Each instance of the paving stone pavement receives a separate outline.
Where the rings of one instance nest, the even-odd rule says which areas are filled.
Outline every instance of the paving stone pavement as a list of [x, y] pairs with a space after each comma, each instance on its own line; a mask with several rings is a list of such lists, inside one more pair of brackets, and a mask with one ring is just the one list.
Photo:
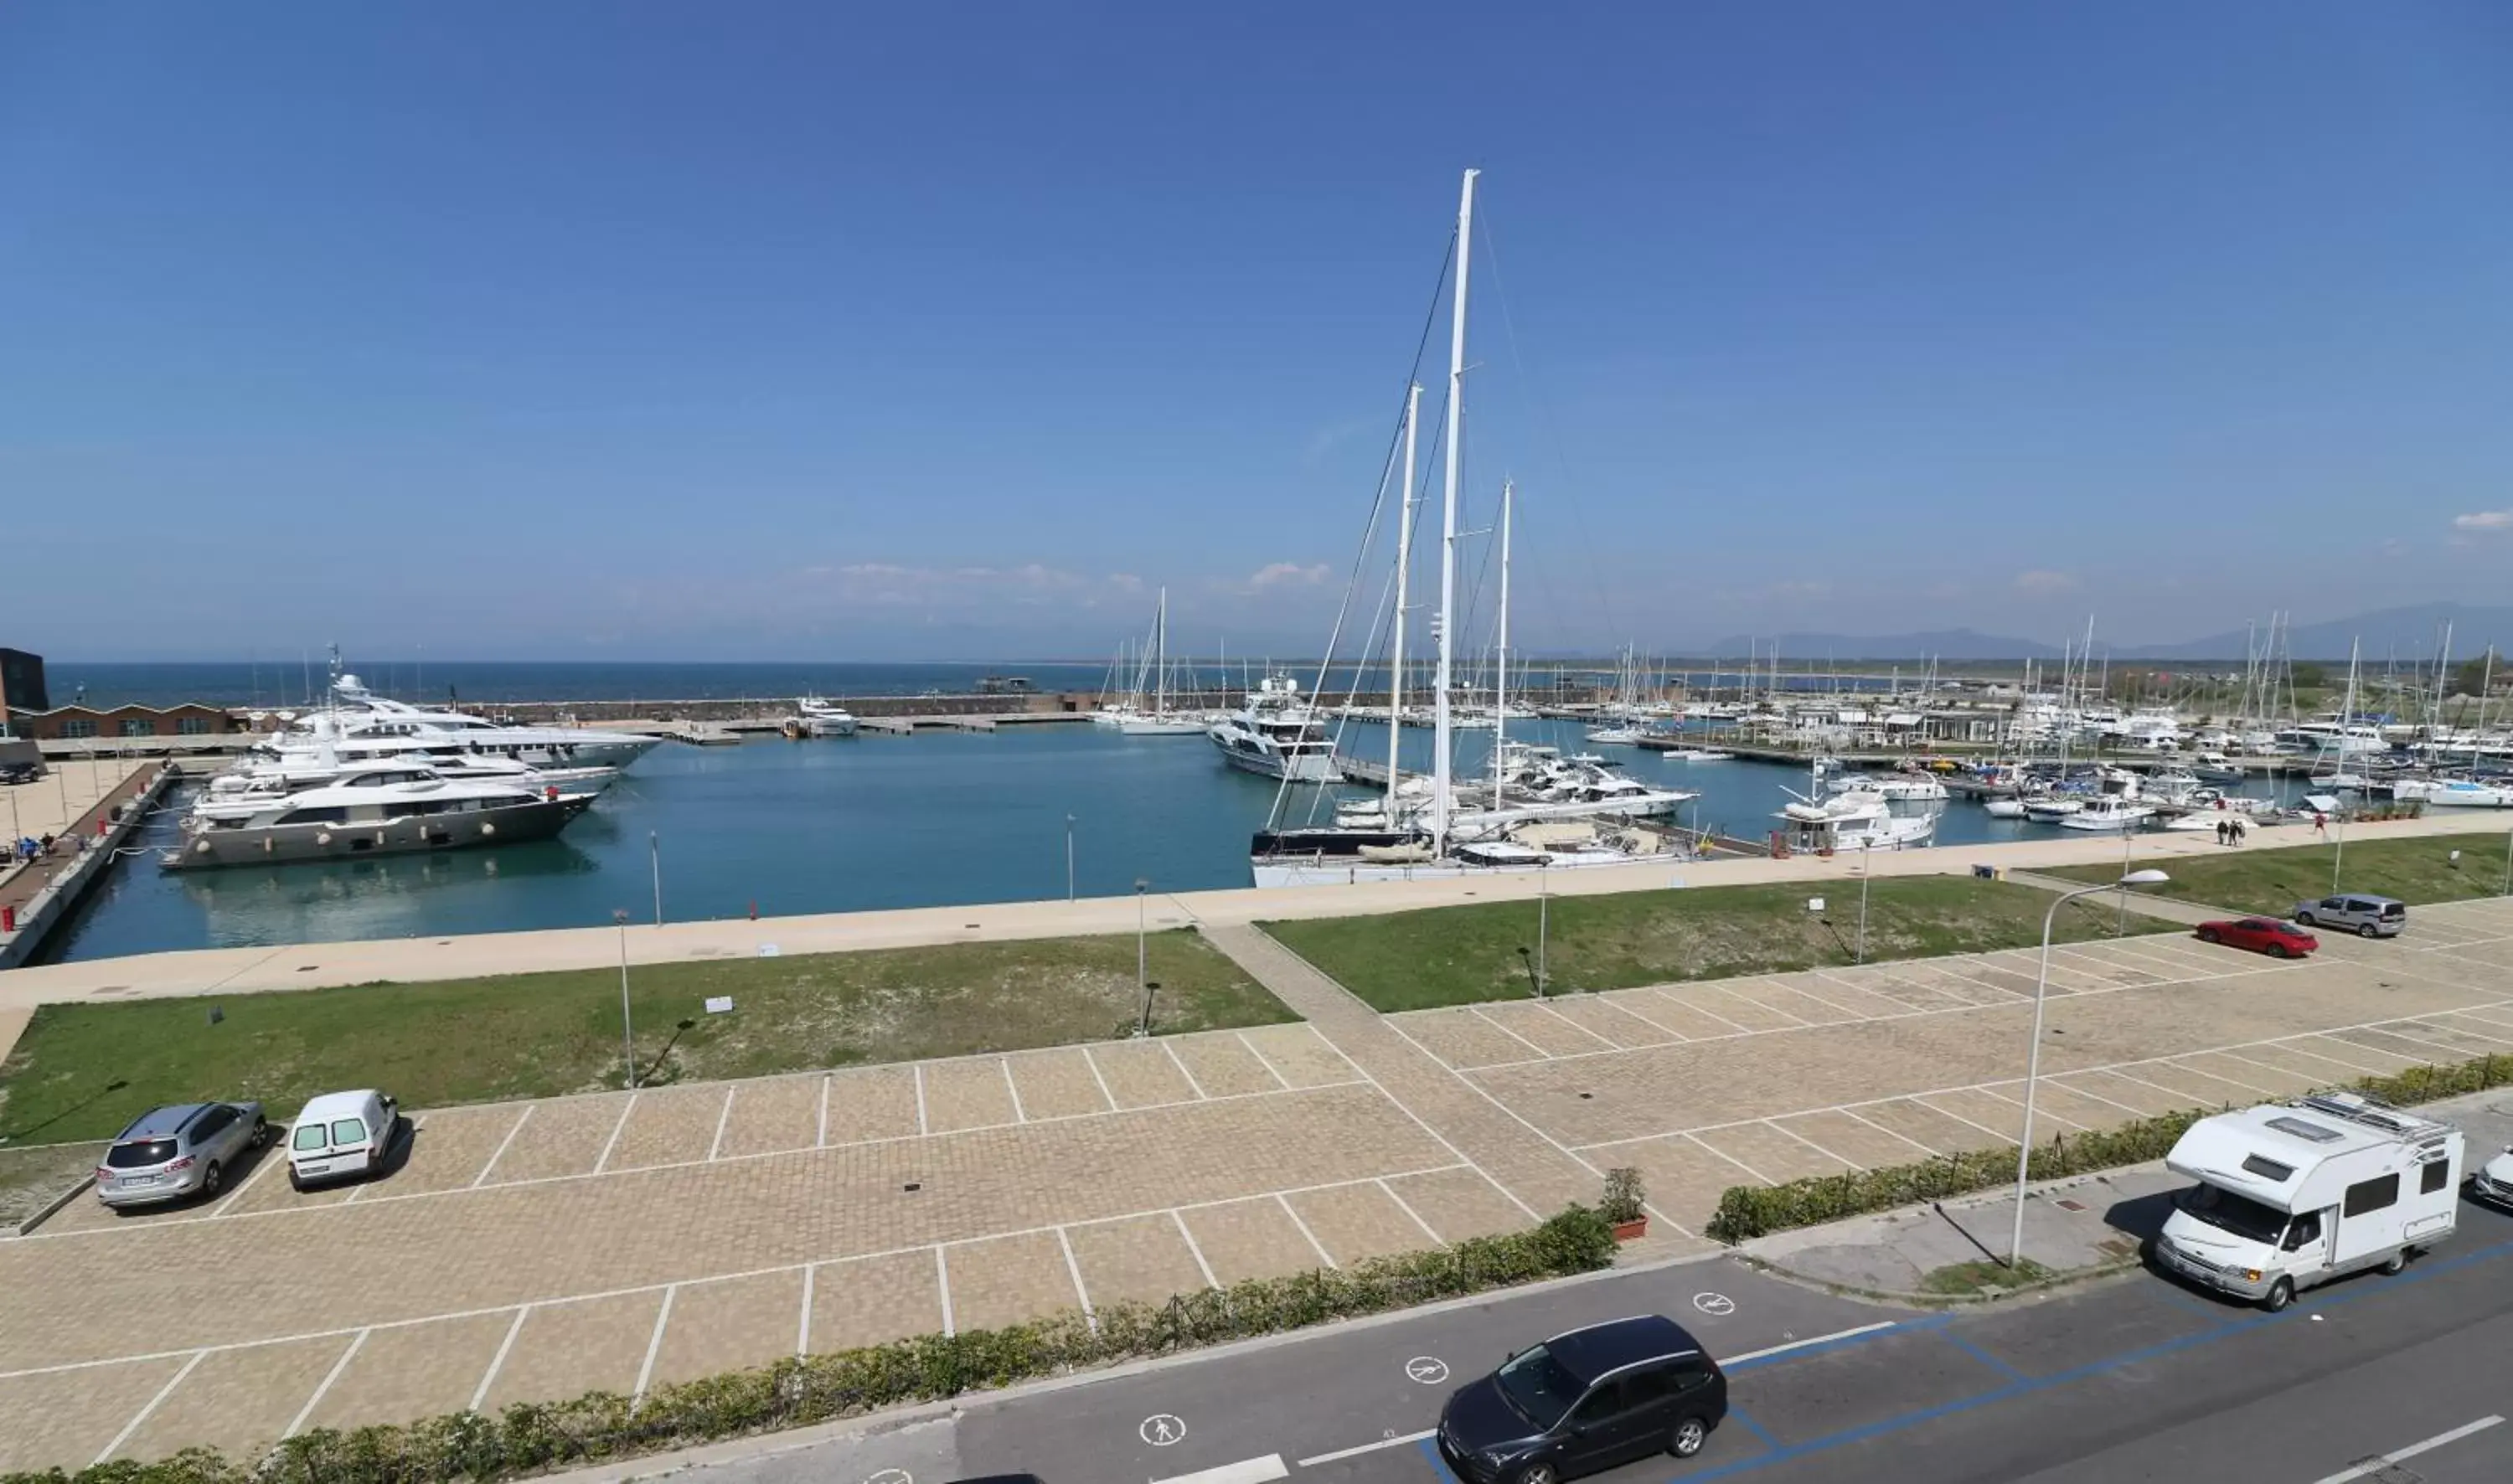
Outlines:
[[[235, 1172], [218, 1202], [119, 1217], [83, 1198], [22, 1239], [0, 1240], [0, 1470], [149, 1455], [198, 1440], [249, 1453], [286, 1433], [610, 1388], [634, 1392], [735, 1365], [1306, 1269], [1523, 1226], [1568, 1200], [1595, 1200], [1605, 1167], [1631, 1164], [1648, 1177], [1658, 1250], [1685, 1249], [1727, 1187], [2012, 1145], [2021, 1132], [2020, 1073], [2037, 964], [2030, 951], [1651, 987], [1559, 1000], [1380, 1016], [1254, 928], [1206, 924], [1207, 935], [1307, 1019], [1304, 1024], [522, 1103], [422, 1110], [401, 1161], [378, 1182], [299, 1194], [267, 1159]], [[2174, 1108], [2253, 1101], [2424, 1062], [2513, 1052], [2513, 901], [2420, 909], [2401, 941], [2334, 941], [2312, 963], [2283, 964], [2164, 934], [2073, 945], [2054, 953], [2036, 1134], [2097, 1128]]]

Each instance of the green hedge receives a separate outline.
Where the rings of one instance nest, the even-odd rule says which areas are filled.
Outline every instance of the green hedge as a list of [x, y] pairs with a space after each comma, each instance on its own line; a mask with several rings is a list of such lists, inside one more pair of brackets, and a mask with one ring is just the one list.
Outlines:
[[[1705, 1230], [1712, 1239], [1733, 1244], [1779, 1230], [1823, 1224], [1853, 1216], [1973, 1193], [2014, 1181], [2017, 1162], [2013, 1152], [1971, 1152], [1903, 1166], [1802, 1179], [1772, 1187], [1733, 1187], [1726, 1191]], [[2194, 1109], [2137, 1120], [2117, 1128], [2059, 1137], [2032, 1151], [2028, 1174], [2034, 1180], [2059, 1179], [2164, 1158], [2182, 1132], [2205, 1113]], [[2361, 1077], [2348, 1088], [2399, 1107], [2513, 1084], [2513, 1058], [2491, 1057], [2448, 1066], [2413, 1067], [2394, 1075]]]
[[300, 1433], [252, 1464], [197, 1448], [155, 1463], [112, 1462], [79, 1470], [0, 1475], [0, 1484], [439, 1484], [492, 1480], [832, 1421], [904, 1404], [932, 1401], [1095, 1365], [1138, 1359], [1611, 1267], [1616, 1246], [1611, 1227], [1597, 1211], [1575, 1204], [1529, 1231], [1460, 1240], [1455, 1246], [1183, 1295], [1164, 1305], [1116, 1304], [997, 1330], [925, 1336], [654, 1388], [639, 1402], [602, 1391], [558, 1403], [518, 1403], [494, 1416], [462, 1411], [408, 1425]]

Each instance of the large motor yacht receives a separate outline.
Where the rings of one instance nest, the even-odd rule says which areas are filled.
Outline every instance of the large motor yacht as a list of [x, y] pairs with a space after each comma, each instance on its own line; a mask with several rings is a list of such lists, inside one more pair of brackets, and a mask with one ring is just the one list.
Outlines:
[[1311, 705], [1301, 698], [1297, 683], [1289, 676], [1275, 675], [1262, 678], [1244, 705], [1210, 727], [1208, 734], [1230, 765], [1267, 777], [1299, 782], [1335, 783], [1340, 775], [1333, 754], [1333, 743]]
[[590, 803], [591, 794], [563, 794], [554, 784], [533, 792], [505, 783], [446, 779], [424, 766], [381, 764], [325, 785], [276, 797], [204, 798], [182, 823], [180, 843], [160, 857], [163, 868], [172, 871], [237, 865], [346, 859], [370, 855], [419, 852], [551, 839]]
[[326, 707], [301, 717], [258, 748], [267, 756], [309, 755], [328, 741], [344, 761], [369, 761], [425, 753], [447, 755], [464, 752], [511, 757], [534, 766], [625, 766], [662, 740], [647, 734], [567, 726], [506, 725], [471, 714], [419, 708], [370, 692], [355, 674], [337, 675]]

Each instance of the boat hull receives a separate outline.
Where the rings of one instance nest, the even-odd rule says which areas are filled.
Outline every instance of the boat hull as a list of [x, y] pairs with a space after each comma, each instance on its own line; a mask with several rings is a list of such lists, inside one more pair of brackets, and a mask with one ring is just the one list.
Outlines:
[[1216, 739], [1216, 747], [1230, 766], [1267, 778], [1299, 782], [1333, 783], [1340, 781], [1341, 770], [1330, 752], [1290, 754], [1255, 752]]
[[1264, 889], [1489, 877], [1638, 866], [1690, 864], [1692, 858], [1680, 852], [1636, 856], [1618, 853], [1592, 859], [1577, 853], [1556, 853], [1541, 861], [1500, 864], [1472, 864], [1452, 859], [1416, 863], [1374, 862], [1351, 856], [1281, 857], [1252, 859], [1253, 884]]
[[354, 859], [392, 854], [427, 853], [553, 839], [593, 801], [591, 794], [534, 800], [465, 813], [414, 816], [364, 824], [319, 823], [203, 830], [187, 833], [178, 847], [160, 859], [164, 870], [177, 871]]

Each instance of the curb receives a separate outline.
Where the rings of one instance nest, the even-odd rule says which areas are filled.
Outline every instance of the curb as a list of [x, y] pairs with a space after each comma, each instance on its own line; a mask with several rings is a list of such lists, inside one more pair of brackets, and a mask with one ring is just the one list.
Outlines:
[[2078, 1269], [2014, 1287], [1994, 1288], [1978, 1293], [1952, 1295], [1864, 1288], [1802, 1274], [1760, 1258], [1738, 1253], [1738, 1260], [1764, 1275], [1806, 1289], [1850, 1299], [1898, 1307], [1934, 1309], [1954, 1309], [1982, 1307], [2019, 1299], [2030, 1299], [2139, 1269], [2143, 1262], [2134, 1259], [2096, 1267]]
[[91, 1173], [32, 1215], [17, 1225], [10, 1234], [19, 1237], [26, 1236], [42, 1224], [58, 1214], [93, 1187], [96, 1177]]

